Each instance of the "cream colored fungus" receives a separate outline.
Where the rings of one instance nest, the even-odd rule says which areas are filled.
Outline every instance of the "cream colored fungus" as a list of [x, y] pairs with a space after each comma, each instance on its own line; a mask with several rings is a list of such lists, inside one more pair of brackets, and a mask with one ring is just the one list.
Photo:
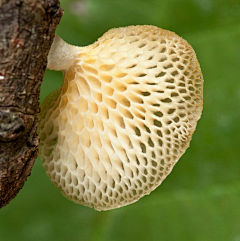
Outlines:
[[[58, 37], [62, 45], [66, 44], [62, 51], [55, 46], [54, 52], [50, 52], [49, 67], [64, 70], [64, 79], [63, 86], [49, 96], [43, 104], [39, 129], [40, 141], [40, 154], [48, 176], [64, 195], [75, 202], [100, 210], [108, 210], [127, 205], [136, 201], [143, 196], [149, 193], [161, 184], [188, 147], [203, 107], [203, 77], [194, 50], [187, 42], [174, 33], [152, 26], [131, 26], [124, 28], [112, 29], [106, 33], [93, 44], [82, 48], [69, 45], [64, 42]], [[65, 55], [69, 59], [63, 64]], [[64, 50], [69, 53], [64, 55]]]

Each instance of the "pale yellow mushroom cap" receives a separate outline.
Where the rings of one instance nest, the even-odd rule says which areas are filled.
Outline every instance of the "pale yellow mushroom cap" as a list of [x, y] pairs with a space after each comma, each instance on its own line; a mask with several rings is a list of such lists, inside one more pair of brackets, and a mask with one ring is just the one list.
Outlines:
[[188, 147], [203, 107], [203, 77], [194, 51], [190, 45], [175, 33], [152, 26], [131, 26], [111, 30], [106, 33], [93, 44], [84, 48], [72, 47], [73, 53], [66, 56], [76, 56], [73, 61], [69, 61], [69, 67], [63, 64], [64, 76], [63, 86], [49, 96], [43, 103], [39, 131], [41, 141], [40, 146], [40, 154], [48, 176], [64, 195], [75, 202], [100, 210], [109, 210], [133, 203], [159, 186], [169, 173]]

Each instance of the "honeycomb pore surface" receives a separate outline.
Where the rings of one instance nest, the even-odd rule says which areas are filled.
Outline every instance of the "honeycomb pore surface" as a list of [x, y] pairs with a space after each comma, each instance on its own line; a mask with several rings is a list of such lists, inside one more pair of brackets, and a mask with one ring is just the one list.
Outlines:
[[189, 145], [193, 133], [202, 111], [203, 77], [195, 53], [187, 42], [174, 33], [151, 26], [131, 26], [125, 28], [113, 29], [107, 32], [93, 44], [82, 49], [73, 66], [65, 72], [63, 86], [52, 94], [44, 106], [39, 127], [40, 142], [40, 154], [48, 176], [64, 195], [75, 202], [101, 210], [107, 210], [123, 206], [136, 201], [141, 197], [149, 193], [162, 183]]

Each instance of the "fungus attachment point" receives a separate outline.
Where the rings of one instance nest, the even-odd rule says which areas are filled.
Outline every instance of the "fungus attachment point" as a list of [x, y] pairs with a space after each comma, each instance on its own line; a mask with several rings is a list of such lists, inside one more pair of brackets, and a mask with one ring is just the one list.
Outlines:
[[55, 35], [50, 51], [48, 55], [48, 61], [47, 68], [53, 70], [58, 70], [56, 71], [63, 70], [61, 71], [68, 70], [74, 63], [74, 62], [77, 58], [77, 57], [81, 50], [81, 47], [79, 47], [68, 44], [64, 41], [57, 35]]
[[194, 51], [190, 45], [175, 33], [152, 26], [130, 26], [125, 28], [113, 29], [107, 32], [92, 45], [85, 47], [77, 47], [69, 45], [56, 36], [48, 58], [48, 68], [64, 71], [64, 85], [45, 99], [40, 116], [39, 132], [40, 138], [40, 154], [48, 176], [64, 195], [75, 202], [100, 210], [109, 210], [130, 204], [152, 191], [161, 184], [188, 147], [203, 107], [203, 77]]

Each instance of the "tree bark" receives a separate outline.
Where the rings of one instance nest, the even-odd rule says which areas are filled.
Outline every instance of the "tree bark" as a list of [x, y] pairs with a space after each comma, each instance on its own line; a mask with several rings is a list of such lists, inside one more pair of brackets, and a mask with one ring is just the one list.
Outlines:
[[30, 173], [38, 153], [38, 146], [39, 140], [36, 133], [38, 121], [37, 115], [40, 110], [38, 102], [41, 84], [47, 63], [47, 56], [54, 36], [55, 30], [60, 20], [63, 13], [58, 0], [0, 0], [0, 208], [9, 203], [17, 194], [24, 184]]

